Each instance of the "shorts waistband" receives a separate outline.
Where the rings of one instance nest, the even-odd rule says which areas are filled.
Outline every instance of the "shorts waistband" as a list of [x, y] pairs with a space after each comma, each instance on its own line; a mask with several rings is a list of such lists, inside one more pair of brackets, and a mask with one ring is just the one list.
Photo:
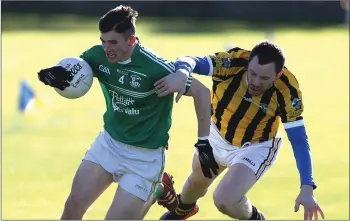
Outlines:
[[228, 141], [223, 137], [213, 121], [211, 121], [211, 127], [214, 129], [218, 136], [220, 136], [222, 138], [222, 142], [223, 141], [229, 145], [230, 145], [235, 148], [244, 148], [251, 145], [270, 144], [272, 145], [274, 138], [281, 138], [281, 136], [279, 132], [278, 131], [275, 137], [271, 139], [258, 142], [253, 142], [255, 143], [249, 142], [250, 141], [244, 143], [244, 144], [240, 146], [236, 146], [231, 143]]

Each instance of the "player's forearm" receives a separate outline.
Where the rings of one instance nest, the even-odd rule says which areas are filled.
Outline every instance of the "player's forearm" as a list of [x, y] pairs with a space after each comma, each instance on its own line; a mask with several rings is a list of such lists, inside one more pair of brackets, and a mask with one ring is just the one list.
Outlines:
[[192, 96], [194, 100], [194, 104], [198, 123], [198, 137], [205, 137], [209, 136], [210, 130], [211, 109], [210, 98], [210, 90], [197, 80], [193, 78], [193, 81], [189, 91], [186, 95], [188, 96]]
[[301, 186], [305, 185], [309, 185], [314, 187], [316, 189], [316, 185], [313, 178], [312, 173], [312, 160], [310, 151], [309, 146], [308, 139], [304, 125], [300, 125], [302, 126], [294, 127], [286, 129], [287, 134], [292, 146], [293, 150], [294, 156], [296, 160], [297, 167], [300, 175]]
[[204, 137], [209, 136], [210, 130], [211, 109], [210, 100], [210, 92], [206, 87], [205, 89], [207, 90], [204, 90], [196, 96], [194, 98], [194, 103], [197, 117], [198, 125], [198, 137]]
[[187, 71], [189, 73], [196, 73], [202, 75], [211, 75], [213, 70], [210, 58], [206, 56], [185, 56], [177, 59], [175, 63], [175, 68], [176, 70], [183, 69]]

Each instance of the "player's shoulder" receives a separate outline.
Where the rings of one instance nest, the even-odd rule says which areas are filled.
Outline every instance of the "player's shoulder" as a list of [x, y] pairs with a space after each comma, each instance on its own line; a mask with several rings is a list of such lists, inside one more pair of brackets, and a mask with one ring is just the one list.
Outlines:
[[248, 60], [250, 55], [250, 51], [245, 49], [243, 49], [239, 47], [235, 47], [231, 49], [226, 52], [233, 58], [240, 58]]
[[293, 88], [294, 89], [298, 90], [300, 86], [299, 87], [299, 82], [298, 82], [296, 77], [288, 68], [284, 67], [283, 69], [283, 73], [281, 74], [280, 78], [276, 80], [274, 84], [277, 89], [283, 93], [284, 92], [290, 93], [288, 91]]
[[95, 45], [94, 45], [90, 47], [89, 47], [84, 51], [95, 52], [104, 52], [103, 47], [101, 44], [97, 44]]
[[248, 60], [250, 55], [250, 51], [245, 49], [243, 49], [239, 47], [234, 47], [226, 51], [218, 52], [215, 53], [215, 56], [219, 58], [223, 58], [238, 59], [243, 59]]
[[141, 62], [147, 65], [147, 68], [157, 70], [171, 72], [169, 73], [175, 72], [175, 67], [174, 62], [171, 61], [162, 56], [161, 56], [155, 51], [151, 49], [140, 44], [139, 45], [136, 50], [138, 50], [138, 53], [141, 58], [144, 62]]
[[211, 60], [214, 67], [218, 67], [227, 68], [235, 67], [236, 69], [235, 68], [236, 72], [238, 69], [236, 68], [245, 68], [248, 66], [248, 62], [250, 54], [250, 51], [237, 47], [235, 47], [229, 50], [220, 52], [216, 52], [214, 55], [210, 55]]
[[104, 56], [105, 53], [102, 45], [94, 45], [92, 46], [87, 48], [82, 54], [85, 58], [87, 56], [91, 58], [94, 57], [101, 57], [102, 54]]
[[148, 61], [153, 61], [158, 63], [159, 62], [170, 62], [165, 58], [160, 55], [154, 50], [141, 44], [139, 44], [139, 47], [137, 49], [141, 55], [142, 56], [146, 59], [150, 60]]
[[106, 58], [104, 50], [102, 46], [103, 45], [93, 45], [81, 53], [79, 57], [86, 61], [92, 68], [94, 71], [98, 66], [99, 64], [104, 63], [106, 62]]

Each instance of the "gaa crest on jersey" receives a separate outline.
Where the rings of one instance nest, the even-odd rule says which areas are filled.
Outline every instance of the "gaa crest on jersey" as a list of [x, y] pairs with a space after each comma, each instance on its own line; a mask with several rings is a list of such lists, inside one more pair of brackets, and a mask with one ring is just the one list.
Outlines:
[[231, 62], [230, 58], [223, 58], [222, 61], [222, 67], [229, 68], [231, 64]]
[[261, 104], [259, 105], [261, 110], [265, 113], [267, 113], [268, 105], [263, 103], [259, 103]]
[[301, 109], [302, 101], [300, 98], [294, 98], [292, 102], [292, 106], [296, 109], [294, 110], [300, 110]]
[[131, 75], [130, 78], [131, 76], [131, 80], [130, 84], [133, 88], [137, 88], [140, 87], [140, 83], [141, 77], [140, 77], [136, 75]]

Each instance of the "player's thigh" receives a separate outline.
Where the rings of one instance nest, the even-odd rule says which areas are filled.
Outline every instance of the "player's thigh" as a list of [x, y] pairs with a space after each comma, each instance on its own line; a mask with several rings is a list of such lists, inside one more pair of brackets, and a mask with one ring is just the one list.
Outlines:
[[73, 180], [71, 191], [69, 198], [69, 200], [76, 204], [84, 204], [88, 205], [95, 201], [98, 196], [100, 196], [103, 191], [113, 182], [113, 178], [111, 174], [106, 171], [99, 165], [95, 163], [85, 160], [83, 160], [80, 165], [77, 171]]
[[187, 181], [191, 186], [201, 188], [205, 187], [209, 187], [216, 178], [218, 176], [227, 168], [225, 159], [227, 158], [227, 151], [221, 147], [225, 147], [228, 145], [226, 142], [220, 135], [217, 131], [213, 122], [211, 122], [209, 141], [212, 147], [215, 159], [219, 166], [218, 175], [216, 175], [212, 173], [213, 177], [212, 179], [206, 178], [203, 173], [198, 155], [198, 151], [196, 148], [193, 156], [192, 165], [192, 171], [190, 175], [187, 180]]
[[96, 138], [91, 146], [88, 150], [84, 157], [84, 160], [88, 161], [93, 162], [99, 165], [105, 170], [111, 174], [113, 174], [117, 177], [117, 174], [121, 172], [122, 169], [120, 164], [122, 160], [120, 156], [118, 154], [118, 150], [114, 151], [114, 144], [111, 137], [110, 136], [107, 131], [103, 130], [102, 130]]
[[230, 161], [230, 166], [239, 163], [243, 164], [250, 168], [255, 174], [257, 180], [261, 179], [264, 173], [266, 173], [276, 161], [282, 140], [283, 139], [278, 136], [268, 141], [256, 144], [253, 144], [241, 149], [237, 155]]
[[70, 197], [70, 201], [76, 202], [77, 201], [84, 201], [84, 203], [89, 204], [93, 202], [113, 181], [113, 175], [107, 171], [104, 165], [104, 161], [111, 161], [110, 156], [111, 156], [106, 150], [106, 140], [103, 131], [101, 131], [94, 141], [91, 146], [86, 153], [75, 175], [72, 186]]
[[280, 136], [275, 138], [263, 143], [251, 145], [247, 147], [241, 149], [234, 157], [230, 159], [229, 163], [229, 169], [227, 173], [219, 184], [214, 192], [214, 200], [226, 201], [235, 202], [239, 201], [249, 190], [262, 176], [271, 166], [276, 160], [281, 142]]
[[250, 168], [244, 164], [238, 163], [231, 166], [228, 171], [220, 182], [216, 188], [214, 192], [214, 201], [216, 205], [225, 204], [231, 204], [238, 203], [245, 195], [249, 190], [257, 181], [254, 171]]
[[[127, 178], [124, 177], [124, 180], [118, 187], [110, 207], [105, 218], [105, 219], [110, 220], [126, 219], [139, 220], [143, 218], [152, 204], [153, 203], [149, 203], [152, 199], [146, 193], [145, 189], [141, 190], [145, 192], [144, 194], [140, 194], [140, 190], [139, 188], [147, 186], [147, 187], [152, 188], [152, 183], [139, 177], [127, 175], [126, 174]], [[143, 185], [139, 183], [144, 182]], [[129, 189], [127, 191], [125, 187]]]
[[238, 148], [234, 146], [230, 143], [221, 135], [216, 126], [215, 123], [211, 122], [210, 132], [209, 141], [212, 147], [214, 156], [217, 163], [220, 165], [227, 167], [230, 165], [230, 159], [234, 158], [235, 156], [238, 152]]
[[198, 154], [196, 151], [193, 156], [192, 163], [192, 171], [187, 180], [187, 181], [189, 184], [191, 186], [195, 188], [208, 188], [217, 177], [218, 176], [226, 169], [226, 167], [219, 165], [218, 175], [212, 174], [214, 178], [210, 179], [205, 177], [202, 171], [199, 159]]
[[121, 187], [126, 191], [146, 201], [147, 201], [154, 191], [154, 187], [156, 183], [161, 182], [162, 175], [164, 170], [165, 160], [165, 149], [161, 147], [156, 149], [151, 149], [141, 148], [116, 142], [114, 148], [120, 159], [120, 177], [118, 180], [120, 188]]

